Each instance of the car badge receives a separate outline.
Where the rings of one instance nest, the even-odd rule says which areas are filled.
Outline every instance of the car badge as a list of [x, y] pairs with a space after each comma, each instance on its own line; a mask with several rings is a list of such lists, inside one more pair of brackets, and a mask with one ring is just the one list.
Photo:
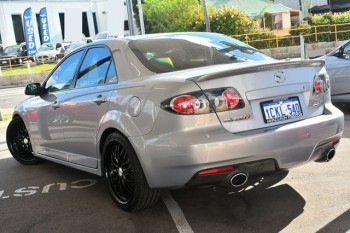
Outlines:
[[286, 79], [286, 74], [285, 76], [284, 72], [280, 71], [278, 71], [274, 74], [274, 78], [277, 83], [283, 83]]

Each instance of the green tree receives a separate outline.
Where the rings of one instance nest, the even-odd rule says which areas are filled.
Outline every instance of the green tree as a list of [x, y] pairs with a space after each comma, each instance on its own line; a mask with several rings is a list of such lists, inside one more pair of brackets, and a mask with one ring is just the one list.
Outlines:
[[[242, 11], [234, 7], [223, 5], [219, 9], [215, 10], [211, 9], [209, 11], [211, 27], [211, 31], [221, 33], [228, 35], [235, 35], [251, 33], [257, 30], [258, 26], [255, 20], [247, 15]], [[201, 27], [205, 26], [203, 22], [200, 26], [197, 22], [197, 30], [203, 31]]]
[[192, 31], [194, 30], [195, 22], [201, 22], [205, 20], [203, 15], [202, 8], [198, 0], [145, 0], [143, 5], [145, 28], [146, 33], [171, 32]]

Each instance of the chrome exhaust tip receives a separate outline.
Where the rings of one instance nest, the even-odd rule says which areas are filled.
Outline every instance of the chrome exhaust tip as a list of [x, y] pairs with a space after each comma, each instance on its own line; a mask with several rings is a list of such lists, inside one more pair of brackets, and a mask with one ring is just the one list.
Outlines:
[[236, 188], [242, 186], [247, 182], [248, 178], [248, 174], [247, 174], [243, 172], [239, 172], [233, 175], [229, 178], [229, 183], [231, 186]]
[[335, 150], [336, 149], [332, 148], [326, 153], [325, 161], [328, 162], [332, 160], [334, 158], [335, 154]]

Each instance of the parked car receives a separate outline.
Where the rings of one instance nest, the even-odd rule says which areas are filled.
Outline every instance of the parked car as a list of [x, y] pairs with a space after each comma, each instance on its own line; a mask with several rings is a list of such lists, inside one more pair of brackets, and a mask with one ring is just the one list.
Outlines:
[[89, 39], [85, 40], [83, 40], [70, 43], [68, 47], [65, 49], [64, 56], [68, 55], [70, 53], [75, 50], [75, 49], [88, 43], [93, 42]]
[[[101, 32], [99, 33], [98, 33], [94, 36], [92, 40], [94, 41], [104, 39], [117, 38], [121, 36], [113, 34], [112, 34], [108, 32]], [[130, 36], [129, 35], [129, 30], [125, 30], [124, 33], [124, 37]]]
[[56, 61], [59, 59], [63, 58], [64, 54], [65, 48], [63, 43], [44, 43], [37, 51], [37, 52], [34, 57], [35, 62], [39, 63], [44, 62], [51, 62]]
[[3, 53], [3, 52], [4, 48], [3, 50], [3, 46], [4, 45], [0, 44], [0, 57]]
[[220, 34], [204, 33], [170, 33], [138, 36], [90, 43], [71, 52], [59, 63], [42, 84], [36, 83], [27, 85], [25, 93], [32, 96], [16, 107], [12, 120], [7, 129], [7, 145], [14, 158], [22, 164], [35, 164], [45, 159], [104, 177], [113, 200], [122, 209], [129, 210], [151, 206], [158, 200], [161, 189], [186, 187], [196, 185], [224, 185], [238, 190], [245, 187], [250, 180], [282, 170], [286, 170], [313, 161], [328, 161], [333, 158], [344, 129], [344, 117], [342, 112], [332, 105], [330, 98], [329, 82], [323, 61], [278, 61], [271, 59], [254, 48], [232, 38]]
[[340, 46], [332, 51], [326, 55], [316, 59], [325, 60], [325, 66], [329, 75], [331, 84], [331, 94], [332, 102], [337, 103], [350, 103], [350, 75], [349, 71], [350, 65], [350, 39]]
[[22, 64], [22, 62], [28, 59], [27, 56], [28, 55], [27, 52], [25, 43], [21, 43], [20, 45], [14, 45], [8, 46], [5, 48], [0, 56], [0, 66], [9, 66], [11, 61], [11, 65], [18, 64]]

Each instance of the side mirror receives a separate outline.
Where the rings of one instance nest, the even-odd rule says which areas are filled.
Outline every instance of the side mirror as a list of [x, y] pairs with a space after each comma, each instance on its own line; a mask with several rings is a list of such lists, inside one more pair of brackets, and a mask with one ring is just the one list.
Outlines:
[[42, 92], [41, 84], [39, 83], [30, 83], [32, 84], [28, 84], [25, 89], [25, 94], [28, 95], [40, 95]]

